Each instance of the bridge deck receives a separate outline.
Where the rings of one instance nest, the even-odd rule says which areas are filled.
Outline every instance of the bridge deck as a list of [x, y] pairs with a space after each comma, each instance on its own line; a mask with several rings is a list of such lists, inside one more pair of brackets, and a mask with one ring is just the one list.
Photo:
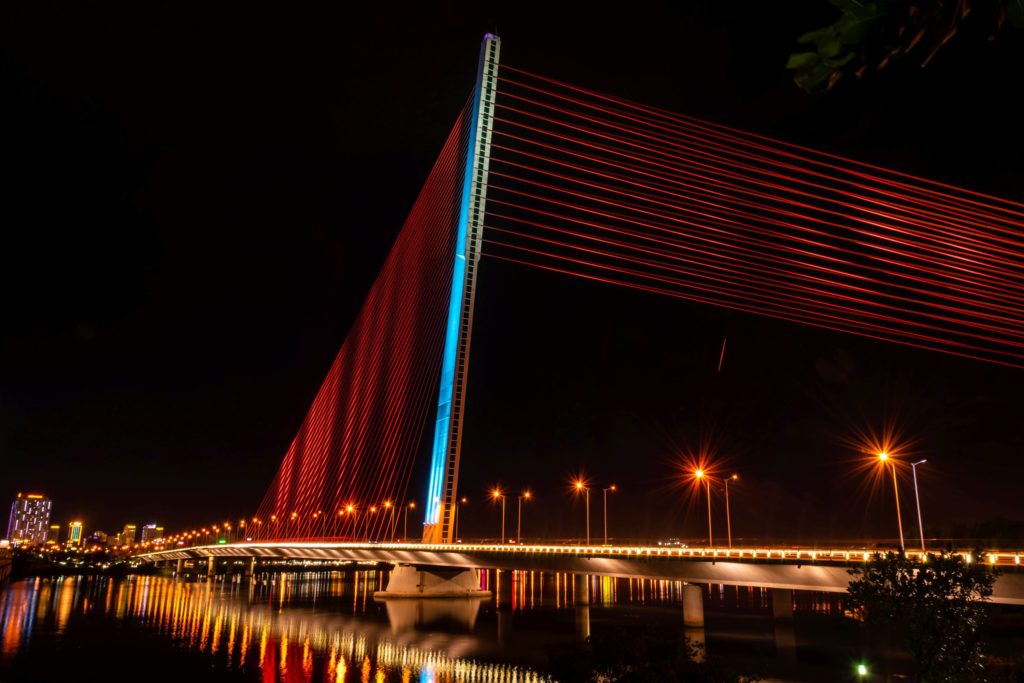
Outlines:
[[[598, 546], [463, 544], [290, 542], [281, 541], [189, 547], [145, 553], [138, 556], [141, 560], [155, 562], [210, 558], [244, 558], [401, 564], [420, 566], [483, 568], [570, 573], [677, 580], [691, 582], [844, 593], [850, 580], [849, 569], [871, 559], [871, 550], [788, 548], [691, 548], [656, 546]], [[1019, 572], [1021, 552], [998, 552], [979, 559], [1004, 569], [997, 581], [992, 602], [1024, 605], [1024, 572]], [[920, 551], [907, 551], [910, 556], [921, 556]]]

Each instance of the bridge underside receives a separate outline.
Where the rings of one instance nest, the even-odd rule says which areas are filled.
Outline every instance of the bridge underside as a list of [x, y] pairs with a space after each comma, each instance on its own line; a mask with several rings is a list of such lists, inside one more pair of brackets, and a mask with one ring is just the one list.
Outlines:
[[[250, 543], [233, 545], [204, 546], [158, 552], [139, 556], [144, 561], [156, 562], [216, 558], [254, 558], [258, 560], [294, 560], [328, 562], [377, 563], [423, 567], [440, 567], [474, 569], [494, 569], [582, 574], [613, 577], [681, 580], [686, 582], [826, 592], [845, 592], [850, 581], [849, 569], [861, 563], [856, 561], [737, 558], [719, 559], [713, 557], [669, 556], [639, 553], [634, 548], [613, 553], [602, 549], [576, 552], [545, 552], [541, 546], [473, 547], [449, 550], [450, 546], [424, 546], [417, 544]], [[998, 604], [1024, 605], [1024, 573], [1012, 570], [1000, 574], [991, 601]]]

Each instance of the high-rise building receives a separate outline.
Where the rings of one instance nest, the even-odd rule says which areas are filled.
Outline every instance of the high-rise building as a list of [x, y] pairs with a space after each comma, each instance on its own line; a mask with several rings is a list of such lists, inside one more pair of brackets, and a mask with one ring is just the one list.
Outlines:
[[143, 526], [141, 536], [141, 542], [152, 542], [161, 539], [163, 535], [164, 528], [159, 526], [155, 523], [151, 523]]
[[68, 544], [72, 546], [81, 544], [82, 538], [82, 530], [83, 526], [81, 521], [74, 521], [69, 524], [69, 531]]
[[47, 528], [49, 524], [52, 503], [46, 496], [39, 494], [26, 494], [18, 493], [16, 498], [11, 505], [7, 536], [12, 543], [25, 543], [42, 544], [46, 541]]
[[131, 545], [135, 543], [136, 539], [136, 530], [137, 528], [135, 524], [126, 524], [121, 534], [121, 545]]
[[51, 544], [56, 544], [60, 542], [60, 524], [54, 524], [50, 525], [46, 537], [46, 543]]

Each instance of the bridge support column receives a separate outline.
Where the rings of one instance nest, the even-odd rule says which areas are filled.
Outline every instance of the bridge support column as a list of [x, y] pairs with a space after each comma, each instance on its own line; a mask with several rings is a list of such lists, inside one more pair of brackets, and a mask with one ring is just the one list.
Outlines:
[[176, 566], [175, 575], [176, 577], [181, 575], [183, 571], [184, 567], [184, 559], [179, 558], [176, 562]]
[[252, 580], [255, 572], [256, 564], [256, 558], [254, 557], [249, 559], [245, 566], [243, 573], [243, 581], [248, 581]]
[[207, 574], [208, 578], [212, 578], [216, 576], [216, 562], [214, 557], [210, 556], [208, 559]]
[[574, 574], [574, 605], [590, 605], [590, 576], [585, 574]]
[[575, 624], [575, 633], [578, 640], [585, 641], [591, 636], [590, 619], [590, 604], [591, 600], [590, 581], [590, 575], [582, 574], [573, 575], [574, 586]]
[[793, 607], [792, 603], [793, 599], [792, 590], [773, 588], [771, 594], [772, 615], [774, 621], [791, 622], [793, 619]]
[[480, 579], [479, 570], [444, 567], [418, 567], [406, 565], [397, 565], [391, 573], [386, 590], [374, 592], [374, 598], [482, 598], [492, 596], [491, 591], [480, 589]]
[[703, 591], [700, 586], [692, 584], [687, 584], [683, 586], [683, 608], [684, 626], [691, 628], [698, 628], [703, 629], [705, 623], [704, 619], [703, 598]]

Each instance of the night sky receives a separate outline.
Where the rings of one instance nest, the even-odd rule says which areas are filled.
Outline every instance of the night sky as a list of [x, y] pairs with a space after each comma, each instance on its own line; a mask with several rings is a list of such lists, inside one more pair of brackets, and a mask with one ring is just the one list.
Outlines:
[[[81, 517], [89, 530], [157, 520], [172, 530], [254, 512], [473, 83], [479, 40], [487, 30], [502, 35], [504, 62], [620, 96], [1003, 196], [1024, 197], [1024, 143], [1018, 99], [1024, 36], [1007, 34], [997, 41], [954, 40], [927, 69], [897, 67], [819, 97], [801, 92], [783, 67], [798, 34], [831, 21], [835, 11], [824, 1], [737, 4], [706, 2], [624, 5], [609, 13], [595, 4], [448, 3], [367, 9], [195, 4], [7, 3], [0, 12], [0, 500], [27, 489], [51, 495], [58, 522]], [[730, 490], [735, 536], [803, 540], [894, 535], [891, 488], [871, 493], [849, 440], [856, 431], [894, 420], [929, 462], [920, 469], [926, 526], [1021, 515], [1021, 371], [719, 310], [485, 260], [480, 270], [461, 484], [477, 512], [466, 517], [467, 534], [495, 534], [499, 516], [481, 499], [487, 486], [531, 487], [539, 498], [524, 515], [524, 534], [579, 535], [583, 513], [566, 491], [571, 473], [586, 472], [595, 487], [618, 483], [612, 509], [612, 535], [701, 535], [707, 517], [674, 481], [679, 454], [709, 442], [741, 480]], [[715, 372], [722, 338], [729, 337], [724, 368]], [[411, 489], [426, 488], [421, 466]]]

